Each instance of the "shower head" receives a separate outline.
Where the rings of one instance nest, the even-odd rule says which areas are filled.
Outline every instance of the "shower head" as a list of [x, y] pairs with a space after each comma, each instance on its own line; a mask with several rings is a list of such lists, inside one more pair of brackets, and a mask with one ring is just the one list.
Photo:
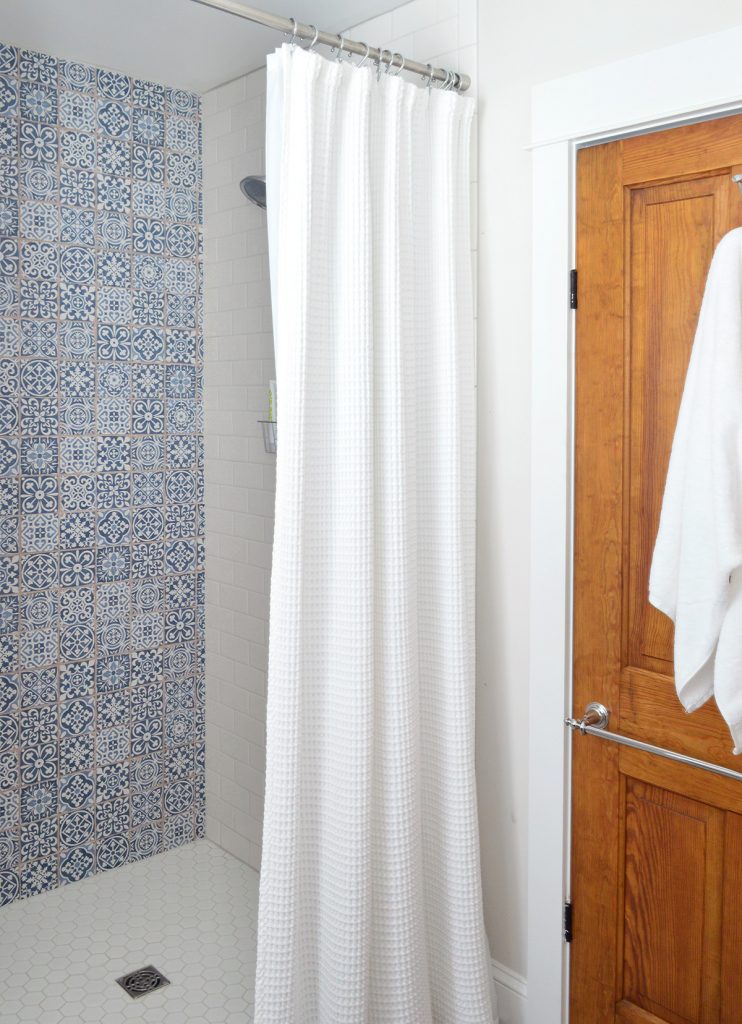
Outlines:
[[266, 189], [265, 178], [261, 176], [246, 176], [240, 183], [241, 190], [248, 200], [255, 205], [264, 210], [266, 209]]

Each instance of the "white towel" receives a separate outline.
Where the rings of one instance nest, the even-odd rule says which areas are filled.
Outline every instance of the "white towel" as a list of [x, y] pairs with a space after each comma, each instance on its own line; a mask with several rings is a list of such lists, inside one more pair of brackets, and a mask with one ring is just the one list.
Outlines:
[[679, 698], [687, 711], [694, 711], [713, 695], [734, 739], [734, 753], [742, 753], [742, 228], [728, 233], [718, 245], [711, 264], [685, 384], [672, 449], [650, 577], [649, 602], [675, 621], [675, 681]]

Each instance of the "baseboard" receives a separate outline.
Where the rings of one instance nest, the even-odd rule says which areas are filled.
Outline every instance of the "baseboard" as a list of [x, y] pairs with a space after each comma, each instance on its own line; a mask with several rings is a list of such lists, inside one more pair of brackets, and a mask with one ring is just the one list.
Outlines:
[[524, 978], [500, 963], [492, 960], [492, 977], [497, 999], [499, 1018], [499, 1024], [525, 1024], [526, 1016], [527, 983]]

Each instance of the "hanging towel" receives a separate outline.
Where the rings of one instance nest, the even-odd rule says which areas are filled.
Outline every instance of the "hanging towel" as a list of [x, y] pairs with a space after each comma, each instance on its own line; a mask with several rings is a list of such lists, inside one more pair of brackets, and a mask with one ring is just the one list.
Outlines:
[[713, 695], [734, 739], [734, 754], [742, 753], [742, 229], [734, 229], [722, 239], [713, 255], [685, 384], [671, 454], [650, 578], [649, 601], [675, 622], [674, 668], [677, 693], [686, 711], [694, 711]]

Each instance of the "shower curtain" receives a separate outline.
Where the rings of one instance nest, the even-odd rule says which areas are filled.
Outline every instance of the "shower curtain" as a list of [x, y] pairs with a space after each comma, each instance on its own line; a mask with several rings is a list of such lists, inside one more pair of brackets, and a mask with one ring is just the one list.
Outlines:
[[255, 1024], [492, 1024], [490, 969], [482, 918], [473, 751], [474, 701], [475, 377], [469, 210], [469, 148], [473, 100], [319, 56], [287, 44], [269, 58], [266, 164], [279, 430], [268, 689], [267, 780], [259, 913]]

